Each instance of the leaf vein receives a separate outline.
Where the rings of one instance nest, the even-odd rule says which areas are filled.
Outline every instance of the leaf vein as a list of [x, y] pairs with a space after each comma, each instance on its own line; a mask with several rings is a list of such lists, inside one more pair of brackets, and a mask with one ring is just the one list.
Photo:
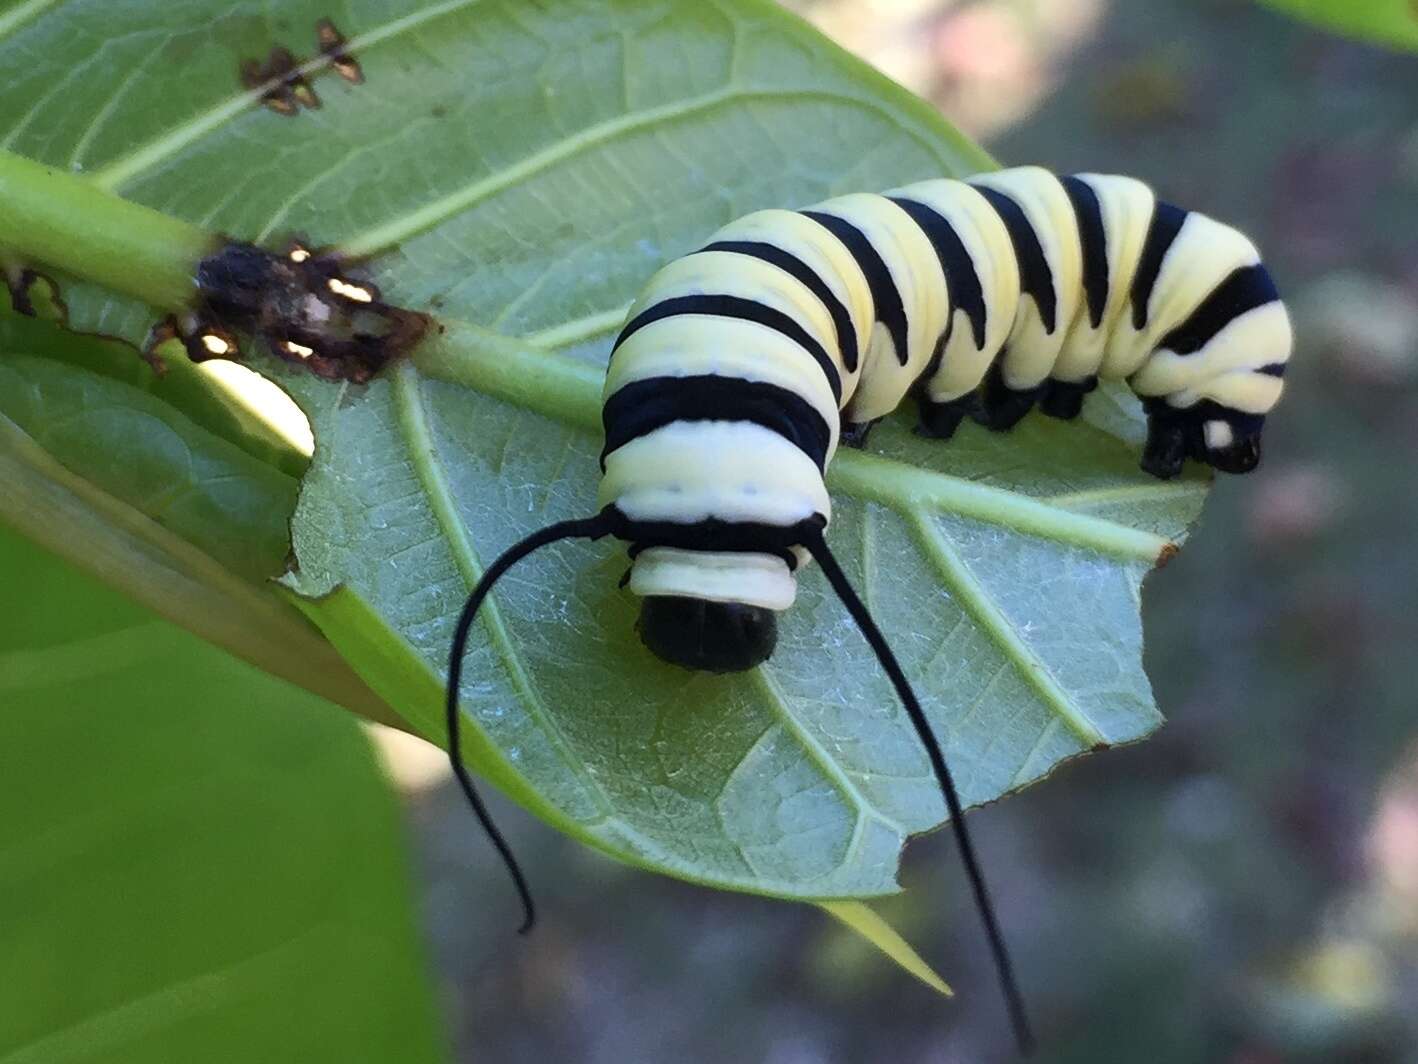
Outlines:
[[954, 591], [961, 605], [994, 640], [1027, 683], [1032, 686], [1049, 709], [1070, 727], [1087, 749], [1106, 744], [1106, 738], [1093, 721], [1071, 703], [1068, 695], [1045, 665], [1026, 644], [1013, 624], [990, 598], [934, 522], [922, 511], [912, 510], [910, 521], [924, 552], [940, 574], [943, 582]]
[[[415, 474], [467, 588], [474, 587], [484, 571], [459, 514], [440, 462], [424, 411], [417, 374], [408, 363], [401, 363], [392, 378], [397, 423], [406, 443]], [[569, 742], [557, 725], [519, 659], [495, 598], [489, 598], [482, 610], [484, 626], [492, 640], [529, 715], [538, 723], [561, 761], [585, 784], [599, 806], [609, 815], [614, 808], [602, 786], [571, 751]], [[495, 743], [489, 742], [488, 749], [496, 750], [507, 771], [521, 774]], [[482, 729], [476, 718], [468, 718], [470, 725]]]
[[771, 709], [781, 722], [786, 732], [794, 738], [811, 761], [818, 767], [825, 777], [857, 810], [858, 827], [863, 819], [875, 819], [902, 835], [907, 834], [901, 826], [877, 809], [865, 796], [847, 773], [789, 711], [786, 697], [767, 665], [760, 665], [753, 673], [755, 681], [765, 694]]
[[563, 347], [613, 331], [623, 323], [633, 303], [627, 302], [617, 307], [594, 313], [525, 335], [521, 338], [531, 346], [543, 349], [551, 349]]
[[28, 22], [64, 0], [29, 0], [11, 9], [8, 13], [0, 16], [0, 40], [15, 32]]
[[352, 257], [365, 257], [379, 253], [435, 226], [481, 201], [518, 184], [537, 173], [626, 134], [647, 130], [730, 103], [756, 99], [786, 99], [819, 98], [868, 106], [876, 106], [846, 94], [817, 89], [745, 89], [727, 86], [714, 92], [623, 115], [584, 128], [432, 202], [386, 222], [341, 244], [341, 250]]

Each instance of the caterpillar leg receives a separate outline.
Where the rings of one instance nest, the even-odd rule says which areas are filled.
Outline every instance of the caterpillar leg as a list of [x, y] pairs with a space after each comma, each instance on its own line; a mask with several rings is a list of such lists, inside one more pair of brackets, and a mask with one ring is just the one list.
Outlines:
[[1039, 405], [1041, 412], [1050, 417], [1066, 420], [1074, 419], [1080, 414], [1085, 395], [1097, 388], [1097, 376], [1077, 382], [1068, 382], [1051, 379], [1045, 382], [1043, 395]]
[[1187, 455], [1193, 449], [1189, 446], [1187, 426], [1182, 420], [1165, 414], [1149, 413], [1147, 438], [1140, 464], [1144, 471], [1161, 479], [1169, 479], [1181, 473]]
[[1265, 416], [1241, 412], [1210, 401], [1204, 401], [1183, 409], [1172, 408], [1163, 399], [1149, 398], [1143, 402], [1148, 418], [1148, 435], [1141, 462], [1143, 470], [1165, 480], [1180, 473], [1187, 457], [1206, 463], [1219, 471], [1236, 474], [1250, 472], [1259, 464], [1261, 453], [1260, 439]]
[[978, 399], [974, 392], [950, 401], [936, 402], [921, 394], [918, 401], [919, 422], [915, 431], [921, 436], [938, 439], [948, 439], [952, 437], [962, 420], [968, 415], [973, 414], [978, 405]]
[[857, 449], [865, 447], [868, 437], [880, 418], [876, 418], [868, 421], [846, 424], [842, 426], [839, 438], [840, 445]]
[[1002, 432], [1011, 430], [1036, 404], [1045, 390], [1045, 384], [1022, 390], [1012, 389], [1004, 382], [998, 359], [982, 383], [979, 394], [980, 400], [978, 409], [971, 412], [974, 420], [993, 431]]

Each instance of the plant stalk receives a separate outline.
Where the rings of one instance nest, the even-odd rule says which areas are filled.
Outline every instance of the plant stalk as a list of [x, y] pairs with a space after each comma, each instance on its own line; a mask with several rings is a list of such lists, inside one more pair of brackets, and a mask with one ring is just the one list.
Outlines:
[[24, 259], [62, 270], [165, 309], [176, 310], [190, 304], [195, 286], [194, 276], [197, 263], [217, 248], [217, 238], [196, 226], [98, 189], [84, 177], [0, 150], [0, 246]]

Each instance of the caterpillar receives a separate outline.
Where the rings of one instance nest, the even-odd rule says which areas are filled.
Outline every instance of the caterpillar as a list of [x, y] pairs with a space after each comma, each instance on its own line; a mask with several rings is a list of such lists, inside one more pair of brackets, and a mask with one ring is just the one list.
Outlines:
[[1030, 1043], [1028, 1022], [944, 757], [900, 666], [825, 542], [831, 506], [823, 475], [839, 443], [860, 444], [871, 426], [914, 393], [923, 435], [948, 439], [966, 417], [1004, 432], [1036, 407], [1050, 418], [1074, 419], [1099, 379], [1124, 379], [1141, 400], [1149, 424], [1140, 466], [1157, 477], [1173, 477], [1189, 457], [1231, 474], [1249, 472], [1259, 461], [1262, 426], [1280, 396], [1293, 339], [1288, 315], [1253, 244], [1233, 228], [1162, 201], [1138, 179], [1094, 174], [1064, 176], [1029, 166], [958, 180], [928, 180], [880, 194], [847, 194], [799, 211], [761, 210], [732, 222], [651, 277], [614, 343], [605, 381], [599, 514], [542, 528], [508, 550], [485, 572], [460, 615], [450, 659], [447, 716], [453, 770], [519, 886], [529, 927], [533, 911], [521, 872], [483, 809], [459, 756], [457, 695], [464, 646], [480, 603], [501, 574], [530, 552], [557, 539], [614, 537], [630, 544], [629, 590], [643, 599], [638, 632], [657, 657], [690, 669], [724, 672], [753, 668], [772, 655], [777, 618], [795, 599], [797, 570], [811, 559], [820, 565], [893, 683], [926, 750], [946, 802], [1021, 1047]]

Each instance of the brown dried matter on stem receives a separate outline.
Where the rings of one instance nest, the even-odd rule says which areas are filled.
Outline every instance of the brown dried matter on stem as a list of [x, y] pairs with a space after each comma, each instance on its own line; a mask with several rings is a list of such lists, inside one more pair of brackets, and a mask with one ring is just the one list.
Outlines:
[[[275, 113], [289, 117], [297, 116], [301, 108], [316, 109], [321, 108], [321, 101], [304, 72], [305, 61], [299, 59], [287, 48], [277, 45], [272, 47], [264, 63], [252, 58], [242, 60], [238, 67], [240, 82], [248, 90], [261, 90], [261, 102]], [[350, 84], [361, 84], [364, 80], [363, 71], [357, 59], [347, 50], [345, 37], [329, 18], [322, 18], [315, 23], [316, 46], [336, 72]]]
[[240, 357], [237, 333], [258, 335], [278, 357], [303, 366], [322, 379], [364, 383], [390, 361], [407, 353], [424, 335], [431, 321], [426, 315], [386, 303], [372, 283], [346, 272], [343, 261], [333, 253], [294, 243], [283, 253], [232, 240], [197, 265], [198, 296], [195, 311], [180, 319], [172, 317], [156, 325], [145, 346], [149, 352], [167, 339], [180, 338], [193, 361]]
[[[51, 278], [30, 267], [14, 262], [4, 262], [3, 280], [9, 294], [12, 309], [17, 314], [29, 317], [45, 317], [67, 322], [67, 310], [56, 282]], [[40, 296], [42, 307], [37, 307], [35, 301], [36, 293]]]

